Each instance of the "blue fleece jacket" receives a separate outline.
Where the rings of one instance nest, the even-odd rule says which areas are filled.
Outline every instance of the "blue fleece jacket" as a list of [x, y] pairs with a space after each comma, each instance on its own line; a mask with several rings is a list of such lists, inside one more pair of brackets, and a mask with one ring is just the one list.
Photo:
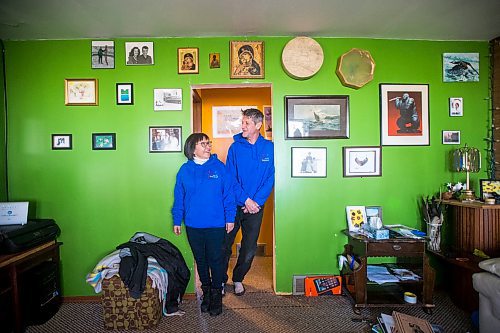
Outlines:
[[239, 133], [233, 137], [234, 141], [229, 148], [226, 163], [227, 168], [234, 178], [233, 180], [237, 206], [244, 206], [246, 199], [249, 198], [256, 202], [261, 206], [263, 206], [271, 192], [274, 185], [274, 176], [275, 172], [274, 163], [274, 146], [272, 142], [265, 139], [260, 135], [255, 143], [251, 144]]
[[179, 226], [184, 219], [185, 225], [194, 228], [212, 228], [225, 227], [225, 224], [234, 222], [236, 213], [232, 180], [223, 163], [218, 159], [216, 154], [212, 154], [207, 162], [202, 165], [197, 164], [193, 161], [189, 160], [181, 166], [176, 178], [176, 182], [174, 190], [174, 203], [172, 209], [172, 213], [174, 225]]

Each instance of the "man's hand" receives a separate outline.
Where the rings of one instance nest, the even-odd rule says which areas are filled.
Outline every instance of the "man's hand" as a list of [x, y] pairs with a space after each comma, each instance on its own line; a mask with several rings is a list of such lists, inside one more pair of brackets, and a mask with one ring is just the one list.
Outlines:
[[[249, 198], [247, 198], [247, 199], [245, 202], [245, 207], [244, 212], [246, 213], [254, 214], [259, 212], [260, 210], [260, 206], [253, 200]], [[245, 211], [246, 208], [246, 212]]]
[[226, 223], [226, 233], [230, 233], [234, 228], [234, 222], [229, 222], [231, 223]]
[[178, 237], [181, 233], [181, 226], [174, 226], [173, 229], [173, 231]]

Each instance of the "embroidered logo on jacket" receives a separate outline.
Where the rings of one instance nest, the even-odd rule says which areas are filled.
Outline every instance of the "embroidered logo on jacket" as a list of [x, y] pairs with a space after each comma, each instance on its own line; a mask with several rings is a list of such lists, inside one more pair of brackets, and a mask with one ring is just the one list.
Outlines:
[[261, 157], [261, 162], [269, 162], [270, 160], [270, 158], [268, 154], [263, 154]]
[[217, 171], [212, 170], [208, 170], [208, 178], [217, 179], [219, 178], [219, 176], [217, 172]]

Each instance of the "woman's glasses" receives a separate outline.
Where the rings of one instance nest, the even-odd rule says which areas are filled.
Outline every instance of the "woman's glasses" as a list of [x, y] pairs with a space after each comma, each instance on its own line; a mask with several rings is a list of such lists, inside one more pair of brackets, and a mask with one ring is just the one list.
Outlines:
[[196, 144], [200, 144], [203, 148], [206, 148], [208, 146], [212, 146], [212, 141], [201, 141]]

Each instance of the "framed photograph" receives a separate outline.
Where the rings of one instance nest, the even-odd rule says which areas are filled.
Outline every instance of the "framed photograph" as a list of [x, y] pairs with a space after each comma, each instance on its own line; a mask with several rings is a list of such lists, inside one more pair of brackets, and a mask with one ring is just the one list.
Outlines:
[[53, 134], [51, 135], [52, 139], [52, 149], [55, 150], [71, 150], [72, 148], [72, 134]]
[[263, 79], [264, 77], [264, 41], [230, 41], [230, 79], [248, 78]]
[[443, 130], [442, 133], [442, 144], [452, 145], [456, 145], [460, 144], [460, 131], [450, 130]]
[[370, 177], [381, 176], [381, 147], [377, 146], [368, 146], [364, 147], [343, 147], [343, 158], [344, 164], [343, 177]]
[[367, 215], [365, 206], [347, 206], [346, 209], [347, 222], [348, 226], [349, 232], [359, 232], [363, 225], [367, 223]]
[[220, 53], [210, 53], [209, 56], [209, 68], [211, 69], [220, 68]]
[[97, 79], [65, 79], [65, 105], [68, 106], [94, 106], [98, 105], [98, 83]]
[[379, 229], [383, 226], [382, 211], [382, 207], [380, 206], [366, 206], [365, 208], [366, 210], [367, 222], [371, 228], [375, 229]]
[[116, 150], [116, 133], [92, 133], [92, 150]]
[[496, 204], [500, 204], [500, 180], [493, 180], [481, 179], [480, 182], [480, 198], [483, 200], [487, 198], [495, 198], [496, 202]]
[[306, 147], [291, 147], [292, 167], [292, 177], [294, 178], [298, 177], [309, 178], [327, 178], [327, 148], [325, 147], [318, 148]]
[[91, 41], [91, 61], [92, 69], [111, 69], [115, 68], [115, 52], [114, 41]]
[[479, 53], [443, 53], [443, 82], [479, 82]]
[[285, 96], [286, 120], [286, 139], [326, 139], [349, 138], [349, 96]]
[[180, 152], [182, 151], [182, 142], [181, 138], [182, 132], [182, 126], [149, 126], [149, 152], [152, 153]]
[[242, 111], [251, 108], [256, 108], [256, 106], [212, 106], [212, 114], [213, 138], [232, 138], [236, 134], [240, 133], [241, 131]]
[[198, 64], [199, 66], [199, 55], [198, 48], [178, 48], [178, 74], [199, 74]]
[[125, 42], [126, 61], [126, 65], [154, 65], [154, 51], [153, 42]]
[[429, 93], [427, 84], [380, 84], [381, 139], [381, 145], [394, 146], [421, 145], [429, 145]]
[[181, 111], [182, 109], [182, 89], [165, 89], [154, 89], [154, 111], [166, 111], [164, 110]]
[[263, 108], [264, 122], [263, 127], [264, 125], [265, 138], [268, 139], [272, 139], [272, 106], [270, 105], [264, 105]]
[[132, 105], [134, 104], [133, 91], [133, 83], [117, 83], [116, 86], [116, 99], [117, 105]]
[[463, 98], [461, 97], [453, 97], [449, 98], [449, 115], [453, 117], [459, 117], [463, 116]]

